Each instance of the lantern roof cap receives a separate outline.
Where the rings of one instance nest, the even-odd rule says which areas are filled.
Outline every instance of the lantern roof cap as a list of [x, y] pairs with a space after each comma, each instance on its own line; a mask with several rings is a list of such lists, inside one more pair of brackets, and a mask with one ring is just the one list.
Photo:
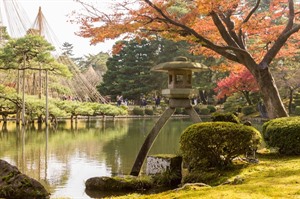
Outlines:
[[154, 71], [165, 72], [176, 70], [187, 70], [196, 72], [199, 71], [203, 71], [208, 70], [208, 67], [200, 63], [188, 61], [189, 60], [185, 57], [181, 56], [174, 58], [174, 61], [169, 62], [161, 63], [155, 66], [150, 70]]

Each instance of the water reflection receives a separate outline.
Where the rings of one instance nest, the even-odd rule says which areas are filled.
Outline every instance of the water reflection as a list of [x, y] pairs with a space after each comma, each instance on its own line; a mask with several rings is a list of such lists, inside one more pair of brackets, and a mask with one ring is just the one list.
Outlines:
[[[89, 198], [84, 191], [85, 187], [84, 182], [87, 178], [98, 176], [109, 176], [119, 174], [129, 174], [137, 154], [145, 138], [157, 119], [121, 119], [112, 121], [80, 121], [72, 125], [69, 121], [60, 122], [56, 128], [35, 124], [28, 126], [19, 126], [12, 122], [2, 126], [0, 133], [0, 158], [5, 160], [18, 167], [20, 171], [38, 180], [52, 193], [52, 197]], [[164, 153], [177, 153], [180, 133], [191, 123], [188, 119], [177, 119], [169, 121], [156, 140], [149, 154]]]

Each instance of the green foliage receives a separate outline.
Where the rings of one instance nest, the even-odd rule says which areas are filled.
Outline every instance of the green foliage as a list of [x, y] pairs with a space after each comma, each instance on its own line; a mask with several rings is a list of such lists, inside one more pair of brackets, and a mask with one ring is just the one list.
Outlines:
[[160, 174], [155, 174], [157, 175], [152, 176], [153, 183], [157, 186], [171, 187], [176, 186], [179, 184], [180, 184], [181, 178], [182, 176], [177, 173], [179, 172], [174, 172], [168, 169], [166, 171]]
[[185, 108], [176, 108], [175, 113], [173, 114], [186, 115], [187, 114]]
[[195, 170], [191, 172], [184, 176], [182, 184], [189, 183], [197, 183], [201, 182], [207, 184], [213, 184], [211, 183], [220, 177], [220, 172], [219, 172], [216, 170], [204, 171], [206, 170]]
[[62, 51], [62, 54], [67, 56], [72, 57], [74, 55], [73, 52], [73, 48], [74, 48], [73, 44], [67, 43], [69, 42], [64, 42], [62, 45], [62, 49], [61, 47]]
[[189, 166], [190, 171], [191, 170], [199, 168], [209, 168], [214, 167], [221, 168], [225, 168], [231, 165], [234, 158], [247, 152], [256, 150], [261, 141], [261, 136], [259, 132], [254, 127], [246, 126], [241, 124], [237, 124], [230, 122], [204, 122], [191, 125], [183, 132], [180, 138], [180, 149], [182, 153], [183, 159]]
[[255, 106], [244, 106], [241, 110], [241, 112], [245, 115], [249, 115], [258, 111], [256, 109]]
[[106, 72], [107, 70], [107, 68], [106, 63], [109, 57], [109, 54], [107, 53], [103, 53], [101, 52], [95, 55], [89, 54], [84, 56], [84, 58], [78, 62], [78, 65], [81, 71], [83, 71], [87, 69], [91, 66], [97, 71]]
[[143, 94], [147, 95], [153, 90], [157, 90], [160, 88], [161, 82], [159, 78], [162, 74], [154, 74], [150, 72], [150, 68], [154, 66], [153, 60], [156, 56], [157, 45], [153, 45], [151, 41], [144, 40], [140, 42], [133, 40], [130, 41], [123, 41], [123, 48], [118, 54], [114, 55], [108, 59], [107, 64], [107, 71], [103, 77], [103, 82], [97, 87], [100, 93], [104, 95], [112, 95], [112, 98], [115, 98], [115, 96], [121, 94], [125, 98], [132, 100], [139, 100], [142, 93]]
[[208, 115], [210, 113], [210, 109], [203, 107], [204, 108], [199, 108], [199, 114], [204, 115]]
[[223, 103], [223, 108], [225, 112], [235, 112], [237, 111], [247, 103], [246, 100], [244, 100], [240, 94], [236, 93], [231, 96], [227, 98], [225, 103]]
[[71, 76], [71, 74], [66, 66], [57, 62], [55, 58], [51, 55], [51, 51], [55, 50], [54, 46], [53, 46], [41, 36], [37, 35], [27, 35], [23, 37], [16, 39], [12, 39], [7, 42], [4, 47], [0, 49], [0, 65], [1, 65], [8, 69], [14, 69], [25, 68], [37, 70], [47, 70], [53, 73], [69, 77]]
[[148, 115], [154, 115], [154, 110], [151, 108], [145, 108], [145, 114]]
[[210, 111], [210, 113], [213, 113], [217, 111], [216, 107], [213, 105], [207, 105], [207, 107]]
[[278, 148], [280, 154], [293, 155], [300, 155], [300, 117], [298, 116], [296, 117], [286, 117], [273, 119], [265, 123], [264, 123], [263, 127], [262, 132], [263, 137], [268, 146]]
[[295, 99], [294, 98], [294, 103], [296, 106], [300, 106], [300, 98], [298, 99], [299, 98]]
[[296, 115], [300, 115], [300, 106], [296, 106], [295, 109], [294, 114]]
[[143, 115], [141, 116], [145, 115], [145, 112], [143, 108], [138, 107], [134, 107], [132, 111], [133, 113], [133, 115]]
[[211, 119], [213, 122], [220, 121], [228, 122], [237, 123], [241, 123], [239, 118], [233, 113], [223, 113], [218, 112], [214, 113], [211, 115]]

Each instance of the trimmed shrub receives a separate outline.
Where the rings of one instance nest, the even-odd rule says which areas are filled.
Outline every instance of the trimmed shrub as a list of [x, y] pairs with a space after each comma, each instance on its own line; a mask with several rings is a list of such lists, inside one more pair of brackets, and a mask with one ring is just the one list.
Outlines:
[[232, 159], [240, 155], [243, 155], [250, 151], [256, 150], [258, 146], [261, 142], [261, 137], [260, 132], [253, 127], [247, 126], [241, 124], [237, 124], [230, 122], [204, 122], [190, 125], [182, 134], [180, 138], [180, 148], [183, 157], [183, 161], [187, 164], [190, 171], [194, 169], [202, 168], [209, 168], [216, 167], [222, 169], [232, 165]]
[[296, 115], [300, 115], [300, 106], [296, 106], [295, 109], [294, 114]]
[[262, 134], [265, 141], [268, 146], [278, 148], [279, 153], [281, 154], [290, 155], [300, 155], [300, 118], [299, 116], [297, 117], [286, 117], [273, 119], [265, 123], [264, 124], [262, 130]]
[[246, 106], [242, 108], [241, 111], [244, 115], [249, 115], [253, 113], [257, 112], [255, 107], [253, 106]]
[[213, 105], [207, 105], [207, 107], [210, 111], [210, 113], [213, 113], [217, 111], [216, 107]]
[[151, 108], [146, 108], [145, 110], [145, 114], [148, 115], [153, 115], [154, 113], [153, 109]]
[[206, 115], [210, 114], [210, 109], [206, 108], [199, 108], [199, 114]]
[[238, 123], [236, 124], [241, 123], [238, 117], [233, 113], [221, 113], [215, 112], [217, 113], [213, 113], [211, 117], [211, 120], [214, 122], [220, 121], [229, 122], [236, 123]]
[[141, 116], [145, 115], [145, 113], [144, 109], [143, 109], [139, 107], [134, 107], [132, 111], [133, 115], [143, 115]]
[[296, 106], [300, 106], [300, 99], [294, 99], [294, 103]]

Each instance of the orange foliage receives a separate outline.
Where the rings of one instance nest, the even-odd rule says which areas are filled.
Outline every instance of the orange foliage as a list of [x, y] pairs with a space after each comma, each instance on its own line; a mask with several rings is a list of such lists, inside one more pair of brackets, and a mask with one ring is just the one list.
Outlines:
[[[142, 37], [147, 37], [153, 34], [157, 34], [163, 37], [177, 41], [184, 40], [196, 45], [192, 47], [191, 52], [198, 54], [204, 54], [209, 56], [224, 55], [223, 47], [230, 47], [230, 50], [238, 48], [244, 52], [245, 48], [257, 63], [263, 59], [267, 52], [274, 44], [278, 37], [286, 26], [289, 12], [288, 5], [288, 0], [274, 0], [270, 2], [269, 8], [264, 11], [257, 9], [246, 22], [245, 20], [250, 13], [254, 5], [240, 0], [167, 0], [138, 0], [134, 1], [120, 0], [114, 6], [114, 11], [110, 13], [106, 13], [98, 11], [89, 15], [78, 15], [76, 21], [81, 24], [81, 29], [77, 34], [83, 37], [91, 38], [91, 43], [94, 44], [110, 39], [135, 35]], [[300, 37], [297, 32], [288, 41], [277, 55], [277, 57], [292, 56], [299, 52], [299, 43]], [[233, 39], [235, 43], [240, 42], [238, 46], [228, 42], [222, 34], [226, 31]], [[295, 4], [295, 13], [298, 13], [293, 20], [299, 24], [299, 4]], [[173, 11], [176, 6], [186, 10], [185, 12], [181, 11]], [[219, 26], [213, 18], [214, 15], [218, 17], [220, 21]], [[186, 2], [185, 7], [178, 6], [178, 2]], [[238, 40], [232, 35], [236, 35], [241, 39]], [[224, 30], [219, 29], [223, 26]]]

